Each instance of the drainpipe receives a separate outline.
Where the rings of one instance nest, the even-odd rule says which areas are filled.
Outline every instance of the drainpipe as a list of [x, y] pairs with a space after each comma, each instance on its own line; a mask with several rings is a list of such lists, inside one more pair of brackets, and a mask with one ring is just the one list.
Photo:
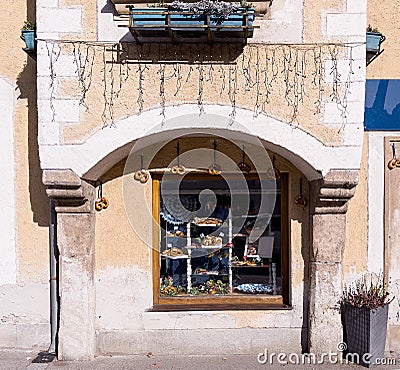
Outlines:
[[51, 342], [50, 346], [48, 350], [49, 353], [56, 354], [57, 349], [58, 317], [58, 297], [57, 264], [58, 251], [57, 248], [57, 227], [55, 206], [53, 201], [51, 201], [50, 208], [50, 228], [49, 232], [50, 244], [50, 306], [51, 310], [50, 314], [51, 326]]

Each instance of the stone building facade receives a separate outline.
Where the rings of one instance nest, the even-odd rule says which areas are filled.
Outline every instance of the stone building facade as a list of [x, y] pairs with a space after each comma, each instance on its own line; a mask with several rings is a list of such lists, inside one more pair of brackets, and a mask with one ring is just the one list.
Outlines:
[[[378, 271], [383, 268], [384, 238], [373, 244], [371, 207], [375, 207], [369, 189], [383, 182], [372, 178], [371, 168], [382, 165], [372, 159], [374, 135], [364, 134], [366, 0], [323, 2], [277, 0], [256, 3], [255, 33], [243, 43], [166, 40], [137, 43], [128, 28], [125, 1], [36, 0], [20, 18], [37, 18], [37, 61], [17, 50], [10, 57], [20, 62], [0, 69], [3, 122], [0, 150], [4, 152], [2, 187], [7, 195], [0, 216], [6, 231], [2, 236], [3, 256], [0, 277], [0, 293], [11, 298], [0, 302], [1, 347], [43, 347], [50, 342], [49, 283], [49, 250], [54, 243], [58, 253], [57, 283], [59, 299], [58, 356], [63, 359], [85, 359], [101, 354], [166, 353], [259, 353], [265, 349], [298, 353], [306, 349], [318, 353], [334, 350], [343, 337], [337, 304], [344, 282], [366, 270]], [[159, 225], [156, 170], [175, 165], [177, 140], [183, 153], [203, 149], [222, 155], [239, 164], [243, 157], [240, 148], [251, 148], [255, 140], [262, 152], [255, 152], [252, 166], [268, 157], [281, 177], [281, 246], [280, 262], [281, 290], [271, 298], [247, 297], [235, 303], [225, 299], [198, 304], [186, 295], [187, 305], [169, 306], [159, 296]], [[134, 180], [133, 171], [149, 169], [152, 177], [144, 185]], [[100, 196], [100, 190], [110, 203], [107, 209], [97, 212], [95, 200]], [[396, 325], [393, 321], [388, 346], [396, 350]], [[56, 234], [49, 238], [50, 225], [56, 225]], [[14, 30], [16, 20], [3, 17]], [[10, 49], [16, 40], [7, 38]]]

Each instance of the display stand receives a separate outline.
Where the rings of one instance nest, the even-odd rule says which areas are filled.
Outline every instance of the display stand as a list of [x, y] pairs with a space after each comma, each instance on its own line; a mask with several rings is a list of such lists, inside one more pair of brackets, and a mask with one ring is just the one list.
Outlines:
[[233, 243], [232, 224], [232, 215], [231, 210], [229, 210], [228, 221], [228, 239], [229, 253], [228, 264], [229, 284], [229, 292], [232, 293], [233, 291], [233, 284], [232, 265], [232, 249]]
[[[192, 245], [191, 228], [191, 222], [186, 223], [186, 243], [187, 255], [173, 257], [168, 255], [162, 256], [168, 259], [186, 259], [187, 263], [186, 269], [187, 293], [190, 294], [193, 288], [192, 285], [193, 270], [192, 265], [193, 249], [198, 249], [209, 250], [208, 254], [218, 249], [223, 248], [223, 244], [208, 246], [203, 245], [199, 248], [196, 246]], [[233, 266], [232, 262], [233, 254], [233, 229], [232, 214], [230, 209], [228, 217], [228, 238], [226, 246], [228, 249], [228, 292], [233, 293], [233, 272], [234, 268], [249, 267], [245, 266]], [[257, 267], [268, 267], [268, 283], [272, 285], [274, 295], [277, 295], [277, 285], [276, 272], [277, 268], [276, 263], [272, 263], [272, 248], [266, 256], [268, 261], [268, 266], [254, 266]], [[208, 271], [203, 275], [214, 276], [223, 275], [218, 271]], [[203, 225], [195, 224], [199, 227], [217, 227], [222, 226], [215, 224], [205, 224]], [[246, 238], [245, 247], [245, 255], [247, 254], [248, 244], [248, 235], [239, 235]], [[247, 255], [248, 258], [255, 257], [260, 257], [258, 254], [256, 255]]]
[[192, 273], [191, 256], [192, 252], [191, 243], [191, 234], [190, 223], [187, 223], [187, 251], [188, 255], [187, 264], [187, 291], [189, 294], [192, 288], [192, 278], [191, 280]]
[[[191, 223], [189, 222], [187, 225], [187, 243], [186, 245], [188, 253], [187, 264], [187, 290], [189, 294], [192, 289], [192, 249], [194, 249], [191, 243], [191, 226], [190, 228]], [[229, 247], [228, 264], [228, 276], [229, 280], [228, 285], [228, 289], [230, 293], [233, 291], [233, 285], [232, 262], [232, 249], [233, 248]], [[228, 245], [232, 245], [232, 239], [233, 235], [232, 230], [232, 219], [231, 212], [229, 212], [228, 221], [228, 229], [229, 227], [228, 236]], [[214, 250], [222, 248], [222, 244], [221, 246], [203, 246], [199, 249], [205, 249]], [[220, 225], [207, 224], [202, 225], [196, 225], [199, 226], [213, 227], [213, 226], [217, 227]]]

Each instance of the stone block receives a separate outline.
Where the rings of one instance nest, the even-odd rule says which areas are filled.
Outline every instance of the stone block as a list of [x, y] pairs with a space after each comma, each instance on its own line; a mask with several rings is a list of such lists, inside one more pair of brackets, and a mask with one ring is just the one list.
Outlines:
[[48, 100], [53, 96], [54, 97], [58, 96], [57, 95], [58, 82], [57, 79], [52, 80], [49, 76], [45, 76], [43, 75], [37, 77], [37, 98], [40, 100]]
[[[366, 49], [364, 44], [360, 44], [362, 45], [354, 45], [352, 49], [351, 55], [354, 60], [364, 60], [364, 66], [365, 64]], [[365, 37], [364, 41], [365, 43], [366, 36], [362, 35], [364, 37]]]
[[358, 124], [347, 124], [345, 125], [343, 130], [344, 140], [344, 144], [347, 145], [356, 145], [361, 146], [363, 142], [363, 135], [364, 131], [363, 122], [362, 122]]
[[337, 60], [335, 66], [331, 59], [326, 60], [324, 67], [325, 73], [324, 80], [328, 83], [332, 83], [334, 79], [333, 68], [337, 68], [339, 82], [344, 83], [350, 78], [351, 82], [356, 81], [365, 81], [365, 76], [366, 70], [365, 59], [355, 59], [354, 55], [352, 55], [352, 59], [351, 66], [352, 73], [350, 75], [350, 59], [341, 59]]
[[60, 280], [60, 309], [59, 336], [61, 339], [59, 347], [59, 355], [64, 360], [84, 360], [93, 358], [95, 351], [95, 336], [94, 321], [95, 311], [94, 292], [92, 274], [92, 256], [89, 256], [85, 264], [82, 258], [71, 258], [61, 257]]
[[310, 262], [310, 274], [311, 278], [310, 289], [309, 324], [309, 341], [310, 351], [316, 354], [325, 353], [331, 351], [336, 353], [338, 343], [343, 340], [341, 317], [338, 304], [342, 290], [341, 283], [341, 264], [334, 264]]
[[78, 123], [80, 119], [80, 109], [79, 100], [58, 99], [60, 100], [53, 100], [53, 104], [56, 112], [55, 116], [55, 120], [61, 122], [71, 122]]
[[94, 214], [69, 214], [58, 214], [57, 218], [58, 234], [58, 245], [62, 256], [66, 258], [66, 261], [69, 265], [73, 263], [72, 259], [76, 257], [82, 257], [80, 258], [76, 258], [77, 263], [89, 269], [93, 269], [93, 262], [90, 257], [94, 250]]
[[311, 257], [312, 261], [325, 262], [341, 262], [345, 243], [346, 236], [344, 231], [346, 224], [345, 215], [341, 214], [314, 214], [312, 218], [313, 235]]
[[55, 120], [55, 113], [52, 109], [50, 104], [50, 100], [47, 99], [43, 100], [39, 100], [38, 98], [37, 102], [38, 112], [38, 121], [41, 122], [54, 122]]
[[327, 37], [348, 36], [352, 36], [365, 35], [366, 13], [351, 14], [347, 13], [329, 13], [326, 15], [327, 19], [326, 23], [327, 29]]
[[59, 347], [59, 355], [64, 360], [82, 360], [94, 358], [95, 350], [95, 330], [94, 326], [95, 316], [95, 292], [93, 279], [94, 263], [94, 234], [95, 218], [94, 214], [66, 213], [57, 213], [57, 225], [58, 245], [60, 253], [60, 322], [59, 335], [61, 339]]
[[80, 187], [82, 182], [80, 178], [71, 170], [43, 170], [43, 176], [42, 180], [45, 186], [64, 187]]
[[59, 123], [57, 122], [42, 122], [38, 124], [38, 141], [39, 145], [55, 145], [59, 144], [59, 139], [60, 130]]
[[40, 9], [40, 11], [45, 11], [49, 10], [47, 9], [53, 7], [54, 8], [58, 7], [59, 1], [60, 0], [40, 0], [37, 5], [38, 10], [37, 11]]
[[[344, 113], [341, 111], [341, 107], [337, 103], [331, 102], [325, 104], [324, 115], [324, 123], [343, 123], [344, 119], [346, 120], [344, 122], [363, 122], [364, 116], [364, 108], [365, 110], [364, 102], [348, 102], [346, 112]], [[345, 114], [345, 118], [342, 115]]]
[[365, 0], [347, 0], [347, 12], [350, 13], [366, 13], [367, 11], [367, 1]]
[[60, 56], [54, 64], [54, 68], [55, 72], [58, 77], [77, 77], [77, 64], [75, 63], [75, 59], [73, 55], [60, 55]]
[[16, 324], [4, 324], [0, 322], [0, 348], [17, 348], [17, 333]]
[[348, 97], [348, 102], [364, 102], [365, 98], [365, 81], [360, 81], [356, 82], [352, 82], [350, 86]]
[[45, 100], [38, 100], [38, 116], [39, 122], [70, 122], [75, 123], [79, 122], [80, 118], [80, 111], [79, 100], [61, 99], [54, 99], [51, 101], [47, 99]]
[[42, 32], [74, 33], [82, 33], [82, 7], [75, 7], [73, 8], [45, 8], [42, 13], [41, 10], [37, 15], [37, 23], [39, 26], [39, 31]]

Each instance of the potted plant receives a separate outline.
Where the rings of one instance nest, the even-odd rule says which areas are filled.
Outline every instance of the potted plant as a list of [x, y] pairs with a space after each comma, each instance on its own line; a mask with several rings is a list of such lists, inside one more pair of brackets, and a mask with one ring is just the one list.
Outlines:
[[25, 42], [26, 46], [25, 51], [30, 51], [35, 49], [35, 23], [27, 21], [25, 21], [23, 26], [21, 30], [21, 37]]
[[380, 49], [380, 44], [385, 40], [385, 36], [380, 33], [377, 27], [373, 28], [370, 24], [367, 28], [366, 39], [366, 45], [367, 53], [372, 53], [376, 54], [379, 53]]
[[389, 293], [386, 289], [384, 282], [383, 275], [369, 274], [365, 274], [349, 286], [345, 286], [340, 303], [342, 316], [344, 323], [344, 336], [347, 347], [347, 353], [350, 359], [366, 367], [369, 367], [376, 363], [376, 359], [380, 359], [384, 357], [384, 352], [386, 337], [388, 314], [388, 306], [392, 299], [389, 298]]

